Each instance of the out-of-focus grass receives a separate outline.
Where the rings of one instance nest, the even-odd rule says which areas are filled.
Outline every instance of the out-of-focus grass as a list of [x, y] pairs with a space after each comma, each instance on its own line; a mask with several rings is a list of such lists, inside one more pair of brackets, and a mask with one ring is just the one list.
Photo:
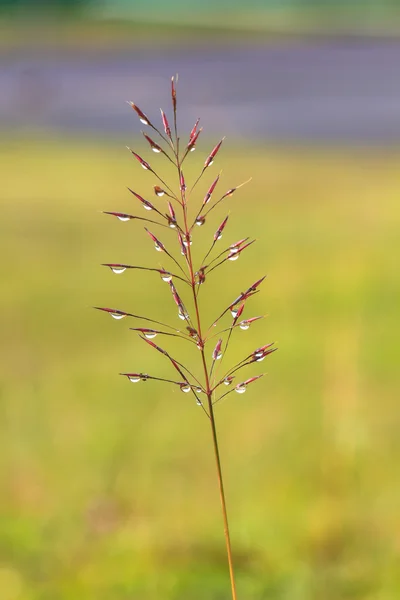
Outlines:
[[[227, 572], [208, 422], [190, 398], [176, 390], [150, 383], [134, 386], [116, 375], [123, 369], [172, 374], [160, 355], [143, 346], [128, 329], [134, 322], [115, 322], [89, 307], [101, 304], [178, 321], [168, 287], [151, 274], [128, 272], [119, 278], [98, 264], [104, 262], [156, 265], [160, 258], [138, 222], [121, 223], [98, 212], [102, 209], [120, 210], [147, 215], [123, 187], [127, 185], [146, 195], [155, 181], [124, 153], [123, 145], [48, 141], [44, 143], [2, 142], [1, 296], [0, 313], [3, 348], [1, 365], [0, 478], [1, 492], [0, 587], [2, 600], [115, 599], [217, 600], [228, 597]], [[269, 314], [260, 326], [238, 334], [231, 361], [263, 343], [276, 340], [281, 350], [261, 364], [269, 374], [243, 396], [230, 397], [217, 411], [238, 576], [239, 597], [248, 600], [372, 599], [395, 600], [400, 592], [398, 514], [400, 495], [396, 482], [400, 457], [398, 395], [400, 379], [398, 367], [400, 226], [398, 155], [360, 151], [279, 151], [239, 148], [222, 152], [216, 168], [224, 167], [222, 189], [238, 184], [252, 173], [253, 183], [233, 196], [196, 235], [209, 239], [229, 207], [233, 212], [223, 239], [226, 244], [249, 234], [259, 240], [237, 263], [227, 263], [200, 293], [206, 318], [211, 319], [258, 276], [269, 273], [262, 291], [249, 304], [247, 315]], [[173, 248], [174, 233], [162, 230], [161, 240]], [[171, 345], [177, 355], [184, 356], [183, 348]]]
[[43, 18], [25, 11], [17, 19], [0, 13], [0, 52], [8, 56], [12, 52], [20, 53], [22, 49], [50, 49], [54, 52], [80, 53], [120, 51], [135, 48], [150, 51], [156, 47], [170, 47], [178, 49], [189, 44], [199, 46], [235, 44], [240, 45], [276, 43], [278, 39], [284, 39], [286, 44], [291, 42], [296, 43], [299, 37], [315, 38], [336, 36], [379, 38], [397, 38], [399, 34], [399, 21], [400, 9], [393, 6], [372, 11], [347, 4], [341, 7], [325, 6], [317, 8], [312, 4], [291, 10], [287, 7], [255, 9], [244, 8], [227, 11], [220, 8], [212, 11], [200, 11], [194, 15], [190, 8], [185, 10], [169, 8], [160, 15], [152, 9], [139, 15], [135, 10], [134, 18], [100, 19], [96, 13], [85, 18], [68, 18], [63, 14], [49, 13]]
[[[106, 22], [89, 20], [83, 20], [59, 19], [52, 22], [50, 27], [48, 21], [15, 20], [2, 18], [0, 22], [0, 49], [8, 53], [14, 49], [18, 50], [26, 46], [43, 47], [47, 46], [70, 52], [94, 50], [119, 51], [137, 46], [147, 49], [161, 45], [178, 47], [182, 44], [195, 43], [199, 45], [204, 45], [210, 42], [210, 37], [216, 43], [225, 43], [230, 40], [235, 42], [239, 41], [236, 30], [222, 26], [211, 26], [210, 24], [170, 23], [137, 22], [126, 20]], [[247, 43], [256, 35], [259, 41], [266, 37], [260, 33], [246, 30], [242, 32], [243, 43]]]

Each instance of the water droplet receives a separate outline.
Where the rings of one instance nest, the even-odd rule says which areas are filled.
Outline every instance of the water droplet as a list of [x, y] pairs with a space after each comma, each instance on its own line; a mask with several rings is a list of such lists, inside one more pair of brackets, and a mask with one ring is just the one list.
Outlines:
[[143, 169], [148, 170], [148, 168], [149, 168], [147, 164], [141, 163], [140, 163]]
[[153, 210], [153, 206], [151, 204], [143, 203], [143, 205], [144, 209], [149, 211]]
[[147, 119], [140, 118], [140, 122], [146, 125], [148, 125], [148, 123], [149, 123]]
[[203, 391], [201, 387], [196, 387], [195, 390], [196, 393], [202, 393], [202, 391]]
[[188, 314], [187, 312], [180, 309], [178, 312], [178, 317], [182, 320], [187, 320], [188, 318]]
[[217, 236], [216, 234], [215, 241], [216, 241], [220, 240], [222, 237], [222, 232], [219, 232]]
[[174, 220], [171, 218], [169, 218], [168, 221], [169, 227], [173, 229], [175, 229], [177, 226], [176, 220]]
[[205, 222], [205, 217], [203, 216], [199, 216], [197, 217], [195, 222], [197, 226], [202, 226]]
[[119, 320], [124, 318], [125, 316], [126, 318], [126, 314], [114, 313], [110, 313], [110, 314], [114, 319]]
[[264, 355], [260, 355], [262, 356], [256, 357], [256, 362], [262, 362], [265, 358], [266, 356]]
[[196, 399], [196, 402], [197, 406], [202, 406], [202, 404], [200, 400], [198, 399]]
[[192, 239], [190, 238], [189, 237], [189, 241], [186, 239], [183, 240], [183, 243], [185, 247], [188, 247], [190, 245], [191, 247], [192, 243]]
[[223, 383], [227, 386], [231, 384], [233, 378], [229, 377], [228, 377], [224, 379]]
[[144, 332], [144, 336], [148, 339], [152, 339], [156, 337], [157, 336], [157, 332], [148, 330], [150, 331], [148, 331]]
[[230, 254], [234, 254], [239, 252], [239, 248], [237, 247], [230, 247]]
[[247, 321], [241, 321], [243, 322], [239, 323], [239, 326], [241, 330], [248, 330], [250, 326], [250, 323]]
[[221, 359], [222, 355], [222, 352], [218, 352], [215, 357], [215, 359], [213, 355], [213, 358], [214, 360], [218, 360]]
[[129, 375], [128, 378], [132, 383], [135, 383], [140, 381], [140, 379], [141, 379], [139, 375]]
[[157, 251], [161, 252], [162, 250], [161, 246], [160, 246], [156, 243], [155, 242], [155, 247], [156, 251]]
[[254, 354], [254, 358], [257, 359], [259, 359], [263, 357], [264, 352], [261, 349], [260, 351], [256, 351]]
[[158, 153], [162, 152], [161, 151], [161, 149], [157, 147], [152, 146], [154, 147], [152, 147], [153, 152]]
[[236, 307], [232, 307], [230, 310], [231, 314], [233, 318], [237, 318], [236, 317], [238, 313], [238, 308]]
[[195, 146], [192, 146], [190, 150], [190, 152], [196, 151], [194, 150], [196, 149]]
[[113, 273], [118, 274], [120, 274], [126, 271], [126, 267], [110, 267]]
[[187, 393], [191, 391], [191, 386], [188, 384], [184, 383], [180, 385], [180, 388], [183, 393]]
[[120, 221], [125, 222], [130, 220], [130, 217], [126, 216], [117, 216], [117, 217]]
[[148, 378], [148, 375], [146, 374], [141, 374], [140, 379], [142, 380], [140, 381], [146, 382]]
[[227, 258], [231, 261], [235, 261], [239, 258], [239, 254], [237, 253], [230, 253]]
[[172, 274], [171, 274], [168, 272], [162, 272], [161, 275], [161, 279], [165, 282], [170, 282], [172, 279]]
[[158, 186], [155, 186], [154, 188], [155, 194], [159, 197], [163, 196], [165, 194], [165, 190], [164, 190]]
[[235, 387], [235, 391], [240, 394], [242, 394], [246, 392], [246, 388], [247, 388], [246, 384], [240, 384]]
[[212, 158], [211, 160], [208, 164], [208, 166], [211, 166], [213, 164], [214, 160]]

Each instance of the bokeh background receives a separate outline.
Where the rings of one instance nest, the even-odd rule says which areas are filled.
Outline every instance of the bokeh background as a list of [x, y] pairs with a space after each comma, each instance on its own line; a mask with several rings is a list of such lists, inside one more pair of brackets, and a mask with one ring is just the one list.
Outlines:
[[[237, 262], [224, 265], [201, 292], [203, 318], [212, 320], [238, 293], [267, 272], [264, 289], [249, 302], [247, 315], [268, 314], [266, 319], [246, 332], [238, 332], [229, 360], [234, 361], [261, 344], [276, 340], [280, 350], [265, 361], [267, 375], [244, 396], [229, 397], [217, 411], [240, 600], [397, 600], [400, 594], [399, 383], [400, 214], [399, 203], [400, 78], [399, 1], [235, 0], [30, 1], [4, 0], [0, 1], [1, 264], [0, 579], [0, 600], [225, 600], [230, 596], [216, 479], [207, 421], [191, 399], [172, 388], [150, 383], [133, 386], [117, 373], [135, 370], [172, 376], [161, 356], [142, 346], [128, 327], [139, 323], [117, 322], [89, 307], [109, 306], [174, 321], [176, 316], [167, 287], [151, 274], [128, 272], [118, 278], [99, 264], [107, 261], [158, 266], [160, 259], [138, 222], [121, 223], [101, 214], [102, 209], [141, 213], [126, 189], [127, 184], [148, 198], [155, 181], [126, 152], [128, 144], [158, 167], [163, 159], [149, 152], [136, 117], [124, 100], [133, 100], [154, 120], [161, 106], [170, 112], [169, 77], [179, 72], [179, 119], [184, 139], [199, 115], [205, 130], [185, 174], [192, 181], [215, 142], [227, 135], [222, 151], [195, 198], [200, 202], [205, 186], [221, 168], [224, 190], [252, 177], [198, 232], [193, 247], [198, 257], [229, 208], [231, 215], [224, 243], [251, 235], [259, 240]], [[172, 343], [169, 348], [183, 358], [187, 351]], [[160, 171], [170, 179], [173, 173], [163, 164]]]

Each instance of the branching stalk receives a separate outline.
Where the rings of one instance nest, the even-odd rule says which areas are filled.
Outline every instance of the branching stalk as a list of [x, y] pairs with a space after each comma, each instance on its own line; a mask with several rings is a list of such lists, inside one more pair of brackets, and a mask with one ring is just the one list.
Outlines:
[[[215, 202], [212, 197], [221, 174], [216, 177], [206, 193], [200, 206], [192, 209], [193, 214], [188, 214], [188, 200], [205, 172], [213, 164], [224, 140], [220, 140], [207, 156], [199, 175], [188, 189], [181, 164], [195, 148], [201, 131], [198, 118], [190, 133], [188, 141], [183, 143], [181, 151], [177, 117], [177, 76], [171, 79], [171, 94], [173, 114], [173, 124], [171, 129], [167, 115], [161, 110], [162, 125], [163, 131], [153, 124], [144, 112], [133, 102], [128, 103], [137, 114], [141, 122], [158, 134], [157, 141], [142, 131], [150, 147], [158, 156], [166, 158], [177, 169], [178, 193], [174, 191], [148, 162], [133, 150], [129, 149], [136, 161], [162, 184], [164, 188], [154, 185], [154, 193], [158, 198], [165, 196], [176, 201], [180, 215], [176, 214], [173, 205], [167, 200], [168, 213], [162, 205], [158, 207], [132, 189], [128, 188], [145, 209], [154, 211], [165, 223], [120, 212], [106, 212], [122, 221], [139, 220], [156, 224], [173, 232], [176, 237], [174, 248], [178, 250], [178, 261], [173, 250], [167, 250], [163, 242], [145, 227], [146, 233], [151, 239], [156, 250], [168, 256], [179, 270], [179, 275], [163, 269], [118, 263], [103, 263], [115, 273], [122, 273], [127, 270], [158, 272], [160, 279], [168, 284], [180, 318], [183, 322], [182, 330], [158, 320], [113, 308], [96, 307], [117, 320], [129, 317], [162, 326], [161, 330], [141, 326], [132, 328], [146, 344], [167, 358], [175, 376], [179, 374], [180, 380], [154, 376], [135, 371], [122, 373], [130, 382], [153, 380], [176, 386], [195, 400], [209, 420], [223, 522], [231, 589], [232, 600], [237, 600], [237, 596], [227, 509], [215, 415], [215, 405], [234, 391], [243, 394], [248, 386], [264, 375], [257, 375], [239, 383], [233, 384], [237, 372], [246, 366], [263, 360], [276, 349], [270, 344], [259, 347], [238, 363], [230, 367], [221, 379], [217, 378], [217, 360], [220, 367], [231, 340], [235, 338], [237, 329], [247, 330], [252, 323], [263, 317], [242, 317], [247, 301], [260, 291], [259, 287], [265, 278], [261, 278], [240, 294], [225, 308], [207, 329], [202, 321], [199, 300], [199, 289], [205, 284], [209, 274], [227, 261], [233, 261], [255, 241], [246, 237], [229, 245], [225, 250], [215, 253], [229, 218], [229, 213], [214, 232], [207, 252], [200, 264], [195, 263], [192, 247], [192, 236], [196, 225], [204, 226], [206, 218], [212, 210], [247, 182], [230, 189]], [[166, 343], [173, 338], [182, 339], [196, 345], [200, 352], [200, 368], [203, 374], [196, 376], [193, 367], [188, 368], [182, 359], [178, 360], [168, 351], [151, 340], [158, 335], [163, 336]], [[190, 287], [192, 299], [192, 311], [181, 293], [181, 282]], [[221, 320], [231, 317], [231, 323], [224, 325], [219, 333], [214, 335], [213, 327]], [[216, 335], [220, 338], [209, 357], [213, 359], [208, 365], [206, 355], [209, 350], [209, 344]], [[225, 393], [221, 393], [219, 388], [224, 384], [231, 387]], [[202, 403], [201, 394], [207, 398]]]

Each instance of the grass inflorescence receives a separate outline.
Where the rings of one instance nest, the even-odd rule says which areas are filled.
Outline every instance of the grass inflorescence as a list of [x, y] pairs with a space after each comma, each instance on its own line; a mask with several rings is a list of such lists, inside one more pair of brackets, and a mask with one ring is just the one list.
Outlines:
[[[221, 193], [219, 192], [221, 172], [206, 185], [206, 191], [199, 203], [192, 198], [219, 155], [224, 138], [220, 140], [208, 154], [193, 181], [186, 180], [183, 168], [195, 149], [202, 130], [198, 118], [184, 142], [178, 133], [176, 85], [177, 78], [171, 77], [171, 93], [173, 120], [171, 125], [165, 112], [161, 109], [162, 127], [158, 127], [134, 102], [127, 102], [150, 133], [142, 132], [152, 151], [172, 165], [175, 172], [175, 184], [166, 182], [159, 169], [132, 149], [128, 148], [136, 162], [152, 176], [153, 192], [155, 199], [151, 201], [129, 187], [128, 190], [147, 212], [151, 213], [150, 218], [114, 211], [103, 211], [123, 222], [139, 220], [146, 223], [144, 231], [162, 257], [162, 264], [152, 267], [122, 263], [103, 263], [116, 274], [138, 269], [158, 273], [161, 281], [168, 284], [174, 305], [182, 325], [178, 328], [174, 322], [168, 323], [150, 315], [140, 315], [117, 308], [95, 307], [118, 321], [129, 316], [141, 325], [130, 328], [138, 334], [139, 339], [166, 358], [170, 365], [174, 377], [161, 377], [136, 370], [120, 373], [133, 383], [155, 381], [178, 387], [181, 392], [191, 395], [210, 423], [222, 511], [232, 595], [233, 600], [237, 599], [227, 512], [216, 426], [215, 405], [233, 393], [244, 394], [248, 387], [263, 377], [264, 373], [242, 377], [242, 370], [246, 367], [261, 362], [277, 349], [272, 342], [263, 344], [229, 367], [221, 368], [237, 329], [245, 331], [262, 319], [263, 315], [245, 315], [252, 296], [259, 293], [265, 275], [250, 283], [237, 284], [242, 290], [225, 306], [219, 309], [212, 323], [206, 323], [201, 309], [204, 303], [216, 304], [213, 298], [200, 294], [201, 288], [206, 287], [209, 276], [228, 261], [234, 262], [257, 240], [247, 237], [226, 244], [220, 241], [228, 227], [229, 213], [214, 232], [209, 231], [207, 220], [209, 213], [217, 206], [231, 197], [246, 181]], [[172, 336], [197, 347], [201, 376], [195, 376], [196, 366], [172, 355], [170, 351], [152, 340], [158, 336], [166, 342]], [[194, 253], [198, 235], [209, 236], [208, 250], [202, 255]], [[164, 241], [166, 230], [173, 230], [173, 236]]]

